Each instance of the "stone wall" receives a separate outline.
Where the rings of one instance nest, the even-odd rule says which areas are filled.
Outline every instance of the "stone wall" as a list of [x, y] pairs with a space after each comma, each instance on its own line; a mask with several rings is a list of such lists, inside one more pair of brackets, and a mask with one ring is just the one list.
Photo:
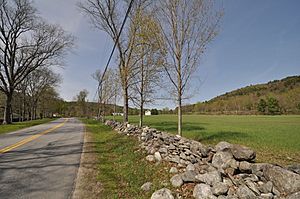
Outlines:
[[[274, 198], [300, 199], [300, 182], [299, 167], [293, 167], [287, 169], [274, 165], [266, 163], [255, 163], [256, 153], [248, 147], [222, 142], [213, 147], [207, 147], [199, 142], [171, 134], [147, 127], [140, 128], [132, 124], [107, 121], [105, 124], [110, 126], [121, 134], [137, 137], [140, 141], [140, 146], [148, 153], [146, 160], [153, 163], [163, 161], [170, 162], [177, 166], [170, 168], [170, 173], [174, 174], [170, 181], [173, 187], [180, 187], [187, 183], [194, 183], [193, 193], [193, 197], [197, 199], [207, 198], [211, 199], [222, 198], [229, 198], [233, 199], [238, 198], [246, 199], [259, 198], [263, 198], [270, 199]], [[153, 193], [151, 199], [164, 199], [181, 198], [178, 194], [174, 197], [169, 189], [164, 188]]]

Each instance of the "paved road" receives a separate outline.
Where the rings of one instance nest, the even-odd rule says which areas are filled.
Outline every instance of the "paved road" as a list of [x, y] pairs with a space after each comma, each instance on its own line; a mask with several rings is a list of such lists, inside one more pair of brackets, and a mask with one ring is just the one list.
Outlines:
[[76, 119], [71, 118], [69, 119], [61, 119], [45, 124], [6, 134], [0, 135], [0, 198], [3, 199], [7, 198], [11, 199], [24, 198], [36, 198], [40, 199], [45, 198], [52, 198], [56, 199], [65, 198], [70, 198], [74, 188], [75, 180], [80, 161], [80, 157], [82, 149], [84, 128], [83, 124]]

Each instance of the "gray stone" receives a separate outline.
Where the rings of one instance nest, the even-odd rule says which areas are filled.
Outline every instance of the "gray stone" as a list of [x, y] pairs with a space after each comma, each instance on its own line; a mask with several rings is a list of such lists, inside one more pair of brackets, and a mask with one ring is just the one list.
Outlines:
[[227, 193], [229, 186], [225, 183], [221, 182], [217, 182], [219, 183], [214, 184], [212, 188], [212, 190], [213, 194], [219, 196], [219, 195], [223, 195]]
[[256, 175], [252, 174], [249, 174], [248, 176], [243, 179], [248, 180], [254, 182], [258, 182], [259, 180], [259, 179]]
[[189, 149], [185, 149], [185, 153], [189, 154], [193, 154], [192, 153]]
[[212, 165], [217, 168], [222, 169], [224, 169], [228, 167], [228, 165], [229, 161], [233, 159], [233, 157], [231, 153], [227, 151], [218, 151], [213, 157], [212, 161]]
[[225, 174], [233, 176], [234, 174], [235, 176], [236, 170], [236, 169], [229, 167], [225, 169], [224, 172]]
[[256, 155], [255, 151], [254, 151], [251, 149], [247, 147], [239, 145], [233, 145], [233, 148], [232, 146], [231, 151], [235, 159], [241, 161], [251, 161], [255, 159]]
[[142, 132], [141, 135], [141, 137], [144, 137], [148, 134], [146, 132]]
[[141, 186], [141, 190], [146, 191], [147, 192], [151, 190], [152, 184], [151, 182], [147, 182], [145, 183]]
[[227, 164], [229, 167], [236, 169], [238, 169], [239, 165], [239, 162], [234, 159], [232, 159], [228, 161]]
[[180, 158], [184, 160], [188, 159], [187, 158], [187, 157], [182, 151], [180, 154]]
[[155, 162], [155, 157], [152, 155], [148, 155], [147, 157], [146, 155], [146, 160], [150, 162]]
[[185, 171], [185, 172], [181, 174], [181, 177], [184, 182], [195, 182], [197, 181], [195, 177], [197, 174], [195, 171]]
[[227, 184], [229, 187], [233, 186], [233, 184], [231, 180], [232, 179], [227, 178], [223, 178], [223, 183]]
[[198, 182], [203, 182], [210, 185], [213, 185], [217, 183], [222, 181], [221, 175], [220, 172], [216, 171], [212, 171], [214, 172], [209, 172], [204, 174], [200, 174], [195, 176], [196, 180], [200, 181]]
[[270, 165], [271, 164], [263, 163], [255, 163], [251, 164], [251, 172], [257, 176], [261, 178], [265, 177], [264, 176], [263, 171], [266, 166]]
[[159, 152], [155, 152], [154, 155], [156, 161], [160, 162], [162, 159], [161, 154]]
[[182, 159], [180, 159], [179, 163], [183, 165], [185, 165], [184, 167], [186, 167], [186, 165], [186, 161]]
[[239, 170], [242, 172], [250, 172], [251, 170], [251, 163], [250, 163], [246, 161], [243, 161], [239, 163]]
[[195, 166], [192, 164], [188, 164], [186, 168], [186, 170], [195, 171]]
[[246, 185], [242, 185], [240, 186], [239, 186], [236, 192], [236, 193], [238, 197], [238, 198], [243, 199], [252, 199], [256, 197], [256, 196]]
[[265, 176], [267, 180], [271, 181], [276, 188], [282, 193], [290, 194], [295, 192], [299, 192], [300, 190], [300, 175], [297, 174], [288, 170], [282, 168], [278, 166], [267, 166], [264, 170], [264, 176]]
[[171, 150], [175, 150], [177, 148], [172, 144], [170, 144], [168, 149]]
[[286, 199], [299, 199], [300, 197], [300, 192], [295, 192], [297, 193], [294, 193], [286, 197]]
[[294, 172], [298, 174], [300, 174], [300, 164], [295, 164], [293, 165], [287, 166], [287, 169]]
[[259, 184], [258, 189], [261, 191], [259, 192], [266, 193], [271, 193], [273, 188], [273, 183], [270, 181], [269, 181], [266, 183]]
[[271, 164], [263, 163], [252, 163], [251, 166], [252, 173], [256, 174], [255, 173], [255, 172], [262, 171], [269, 165]]
[[183, 182], [182, 178], [180, 174], [177, 174], [173, 176], [170, 180], [171, 183], [173, 187], [178, 187], [182, 186]]
[[216, 199], [217, 197], [213, 195], [212, 191], [210, 186], [206, 184], [197, 184], [194, 188], [193, 192], [193, 196], [197, 199]]
[[229, 188], [227, 194], [229, 196], [235, 196], [236, 194], [236, 190], [237, 192], [236, 187], [232, 186], [230, 187]]
[[246, 181], [246, 184], [248, 187], [249, 188], [254, 192], [257, 196], [260, 195], [260, 192], [257, 186], [254, 182], [250, 181]]
[[170, 162], [180, 163], [180, 157], [177, 155], [173, 156], [170, 160]]
[[162, 153], [167, 154], [168, 152], [169, 151], [165, 148], [163, 147], [159, 149], [159, 152]]
[[273, 194], [277, 196], [280, 196], [282, 194], [276, 189], [277, 188], [273, 186], [272, 191]]
[[219, 142], [215, 147], [215, 150], [218, 151], [222, 151], [226, 149], [231, 149], [233, 145], [227, 142], [223, 141]]
[[207, 156], [209, 151], [207, 147], [200, 143], [201, 142], [192, 141], [190, 146], [190, 150], [194, 153], [197, 154], [195, 153], [200, 152], [203, 157], [206, 157]]
[[265, 199], [273, 199], [273, 194], [271, 193], [262, 193], [260, 196], [260, 198]]
[[170, 190], [166, 188], [162, 188], [162, 189], [156, 191], [152, 194], [151, 199], [174, 199], [174, 196], [173, 196], [171, 191]]
[[174, 174], [174, 173], [178, 173], [178, 169], [175, 167], [171, 167], [169, 171], [169, 173]]

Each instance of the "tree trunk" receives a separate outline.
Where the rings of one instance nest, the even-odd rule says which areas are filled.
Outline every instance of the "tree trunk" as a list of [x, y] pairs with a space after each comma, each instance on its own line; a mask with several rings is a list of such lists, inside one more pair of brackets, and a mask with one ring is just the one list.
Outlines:
[[106, 115], [105, 111], [106, 107], [105, 108], [106, 103], [105, 100], [102, 104], [102, 121], [104, 124], [105, 120], [105, 115]]
[[124, 122], [128, 122], [128, 90], [126, 87], [124, 90], [124, 101], [123, 112], [124, 116], [123, 114], [123, 120]]
[[25, 121], [26, 113], [26, 104], [25, 93], [24, 91], [23, 98], [23, 106], [22, 104], [23, 108], [22, 119], [22, 121]]
[[142, 127], [143, 125], [143, 117], [144, 113], [143, 115], [144, 110], [143, 107], [143, 103], [141, 103], [140, 108], [140, 117], [139, 126]]
[[38, 119], [37, 118], [37, 107], [35, 105], [34, 110], [34, 120]]
[[115, 122], [116, 109], [116, 102], [117, 104], [116, 100], [117, 101], [116, 97], [117, 99], [116, 95], [116, 91], [115, 93], [115, 97], [114, 104], [114, 108], [113, 119]]
[[182, 109], [181, 111], [182, 107], [182, 100], [180, 94], [178, 97], [178, 135], [182, 136]]
[[4, 113], [4, 117], [3, 124], [11, 124], [12, 122], [12, 97], [13, 99], [12, 95], [14, 94], [10, 93], [6, 93], [6, 101]]

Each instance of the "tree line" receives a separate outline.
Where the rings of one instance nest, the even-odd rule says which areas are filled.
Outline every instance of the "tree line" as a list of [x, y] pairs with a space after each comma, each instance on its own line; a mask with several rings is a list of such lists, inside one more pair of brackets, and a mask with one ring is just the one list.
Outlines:
[[64, 55], [72, 48], [74, 41], [73, 36], [65, 32], [60, 26], [51, 24], [40, 17], [31, 0], [0, 0], [0, 87], [1, 95], [4, 96], [3, 117], [3, 124], [11, 124], [15, 113], [20, 120], [31, 119], [35, 119], [38, 117], [43, 117], [48, 114], [52, 102], [53, 104], [58, 97], [54, 87], [61, 81], [61, 77], [53, 72], [53, 66], [63, 66]]
[[[143, 124], [143, 114], [145, 105], [152, 103], [154, 99], [159, 99], [173, 100], [177, 104], [178, 110], [178, 134], [181, 135], [182, 121], [182, 105], [184, 100], [190, 97], [191, 86], [190, 81], [198, 69], [202, 55], [210, 43], [216, 36], [218, 32], [222, 11], [213, 0], [135, 0], [131, 1], [107, 0], [86, 0], [78, 5], [87, 16], [94, 27], [107, 33], [115, 44], [116, 43], [117, 54], [115, 63], [116, 67], [104, 75], [95, 75], [98, 77], [99, 89], [99, 104], [104, 104], [116, 100], [116, 92], [112, 89], [119, 88], [120, 96], [123, 101], [123, 118], [124, 122], [128, 122], [128, 112], [130, 103], [139, 108], [140, 122], [141, 127]], [[126, 9], [129, 5], [132, 7], [129, 13], [127, 22], [124, 29], [118, 37], [126, 11]], [[102, 111], [100, 108], [99, 117]]]

